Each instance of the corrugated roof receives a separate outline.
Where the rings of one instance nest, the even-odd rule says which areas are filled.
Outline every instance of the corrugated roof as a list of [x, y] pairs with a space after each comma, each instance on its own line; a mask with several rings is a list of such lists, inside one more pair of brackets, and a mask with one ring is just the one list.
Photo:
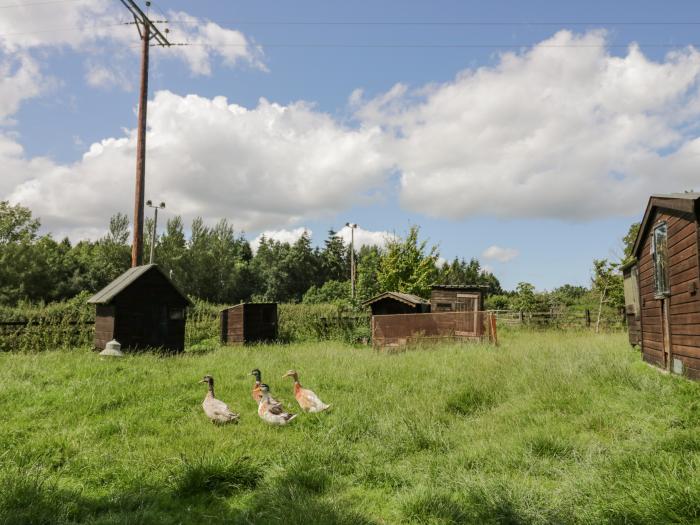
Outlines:
[[131, 268], [118, 277], [101, 290], [88, 299], [88, 304], [108, 304], [119, 294], [127, 288], [142, 276], [152, 269], [157, 270], [190, 305], [191, 303], [187, 297], [163, 272], [156, 264], [149, 264]]
[[367, 306], [373, 303], [386, 298], [392, 298], [410, 305], [413, 306], [421, 304], [428, 304], [430, 302], [416, 295], [398, 292], [384, 292], [364, 302], [362, 306]]
[[478, 289], [485, 290], [489, 288], [489, 285], [477, 284], [467, 284], [463, 285], [449, 284], [441, 284], [435, 283], [431, 284], [431, 288], [436, 289], [451, 289], [460, 290], [458, 289], [471, 290]]

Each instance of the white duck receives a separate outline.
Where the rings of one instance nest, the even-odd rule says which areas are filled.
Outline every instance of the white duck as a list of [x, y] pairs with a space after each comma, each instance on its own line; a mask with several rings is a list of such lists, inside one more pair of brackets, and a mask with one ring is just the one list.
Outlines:
[[215, 398], [214, 391], [214, 378], [207, 374], [199, 383], [208, 383], [208, 392], [202, 404], [203, 409], [208, 418], [215, 424], [224, 424], [232, 422], [238, 422], [240, 416], [229, 408], [227, 404], [220, 400]]
[[276, 425], [284, 425], [293, 420], [297, 415], [285, 412], [280, 403], [274, 404], [269, 392], [269, 386], [261, 382], [260, 387], [262, 396], [259, 404], [258, 413], [261, 419], [262, 419], [268, 423]]
[[283, 375], [283, 378], [288, 377], [292, 377], [294, 380], [294, 394], [300, 406], [305, 412], [314, 413], [321, 412], [328, 409], [331, 405], [324, 403], [312, 390], [304, 388], [301, 385], [298, 378], [298, 373], [294, 370], [290, 370]]

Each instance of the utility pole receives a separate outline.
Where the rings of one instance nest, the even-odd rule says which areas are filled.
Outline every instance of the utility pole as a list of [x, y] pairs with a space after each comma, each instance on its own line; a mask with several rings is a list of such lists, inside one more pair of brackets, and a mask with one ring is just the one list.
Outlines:
[[351, 232], [351, 297], [354, 302], [355, 296], [355, 269], [354, 246], [354, 229], [357, 228], [357, 224], [347, 222], [346, 226], [350, 228]]
[[154, 205], [151, 200], [146, 201], [146, 205], [154, 209], [154, 220], [151, 238], [150, 253], [149, 264], [153, 264], [154, 256], [154, 249], [156, 241], [157, 228], [158, 214], [158, 209], [165, 209], [165, 204], [166, 203], [162, 202], [158, 205]]
[[[138, 266], [143, 263], [143, 235], [144, 213], [145, 174], [146, 158], [146, 139], [148, 88], [149, 54], [151, 40], [156, 40], [156, 45], [165, 46], [171, 46], [170, 42], [133, 0], [120, 0], [132, 15], [142, 41], [142, 51], [141, 74], [137, 133], [137, 148], [136, 171], [134, 217], [132, 251], [132, 267]], [[150, 6], [150, 1], [146, 1], [146, 7]], [[166, 34], [169, 29], [165, 29]]]

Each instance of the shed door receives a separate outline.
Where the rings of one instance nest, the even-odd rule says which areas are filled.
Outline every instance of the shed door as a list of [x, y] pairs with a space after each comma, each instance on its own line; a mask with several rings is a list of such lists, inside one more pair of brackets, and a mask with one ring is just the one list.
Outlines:
[[479, 294], [457, 294], [457, 301], [455, 305], [455, 310], [461, 312], [473, 312], [473, 318], [471, 326], [472, 331], [476, 331], [478, 326], [478, 320]]

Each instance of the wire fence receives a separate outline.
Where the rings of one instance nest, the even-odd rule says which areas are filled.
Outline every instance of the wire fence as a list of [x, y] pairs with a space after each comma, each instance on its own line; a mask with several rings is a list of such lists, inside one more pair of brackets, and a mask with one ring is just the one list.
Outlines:
[[503, 326], [569, 330], [584, 329], [593, 329], [597, 326], [600, 330], [609, 331], [625, 330], [627, 327], [624, 313], [615, 314], [608, 311], [602, 313], [598, 323], [597, 313], [587, 309], [582, 311], [573, 311], [569, 310], [538, 312], [528, 312], [512, 310], [490, 310], [496, 317], [498, 323]]

